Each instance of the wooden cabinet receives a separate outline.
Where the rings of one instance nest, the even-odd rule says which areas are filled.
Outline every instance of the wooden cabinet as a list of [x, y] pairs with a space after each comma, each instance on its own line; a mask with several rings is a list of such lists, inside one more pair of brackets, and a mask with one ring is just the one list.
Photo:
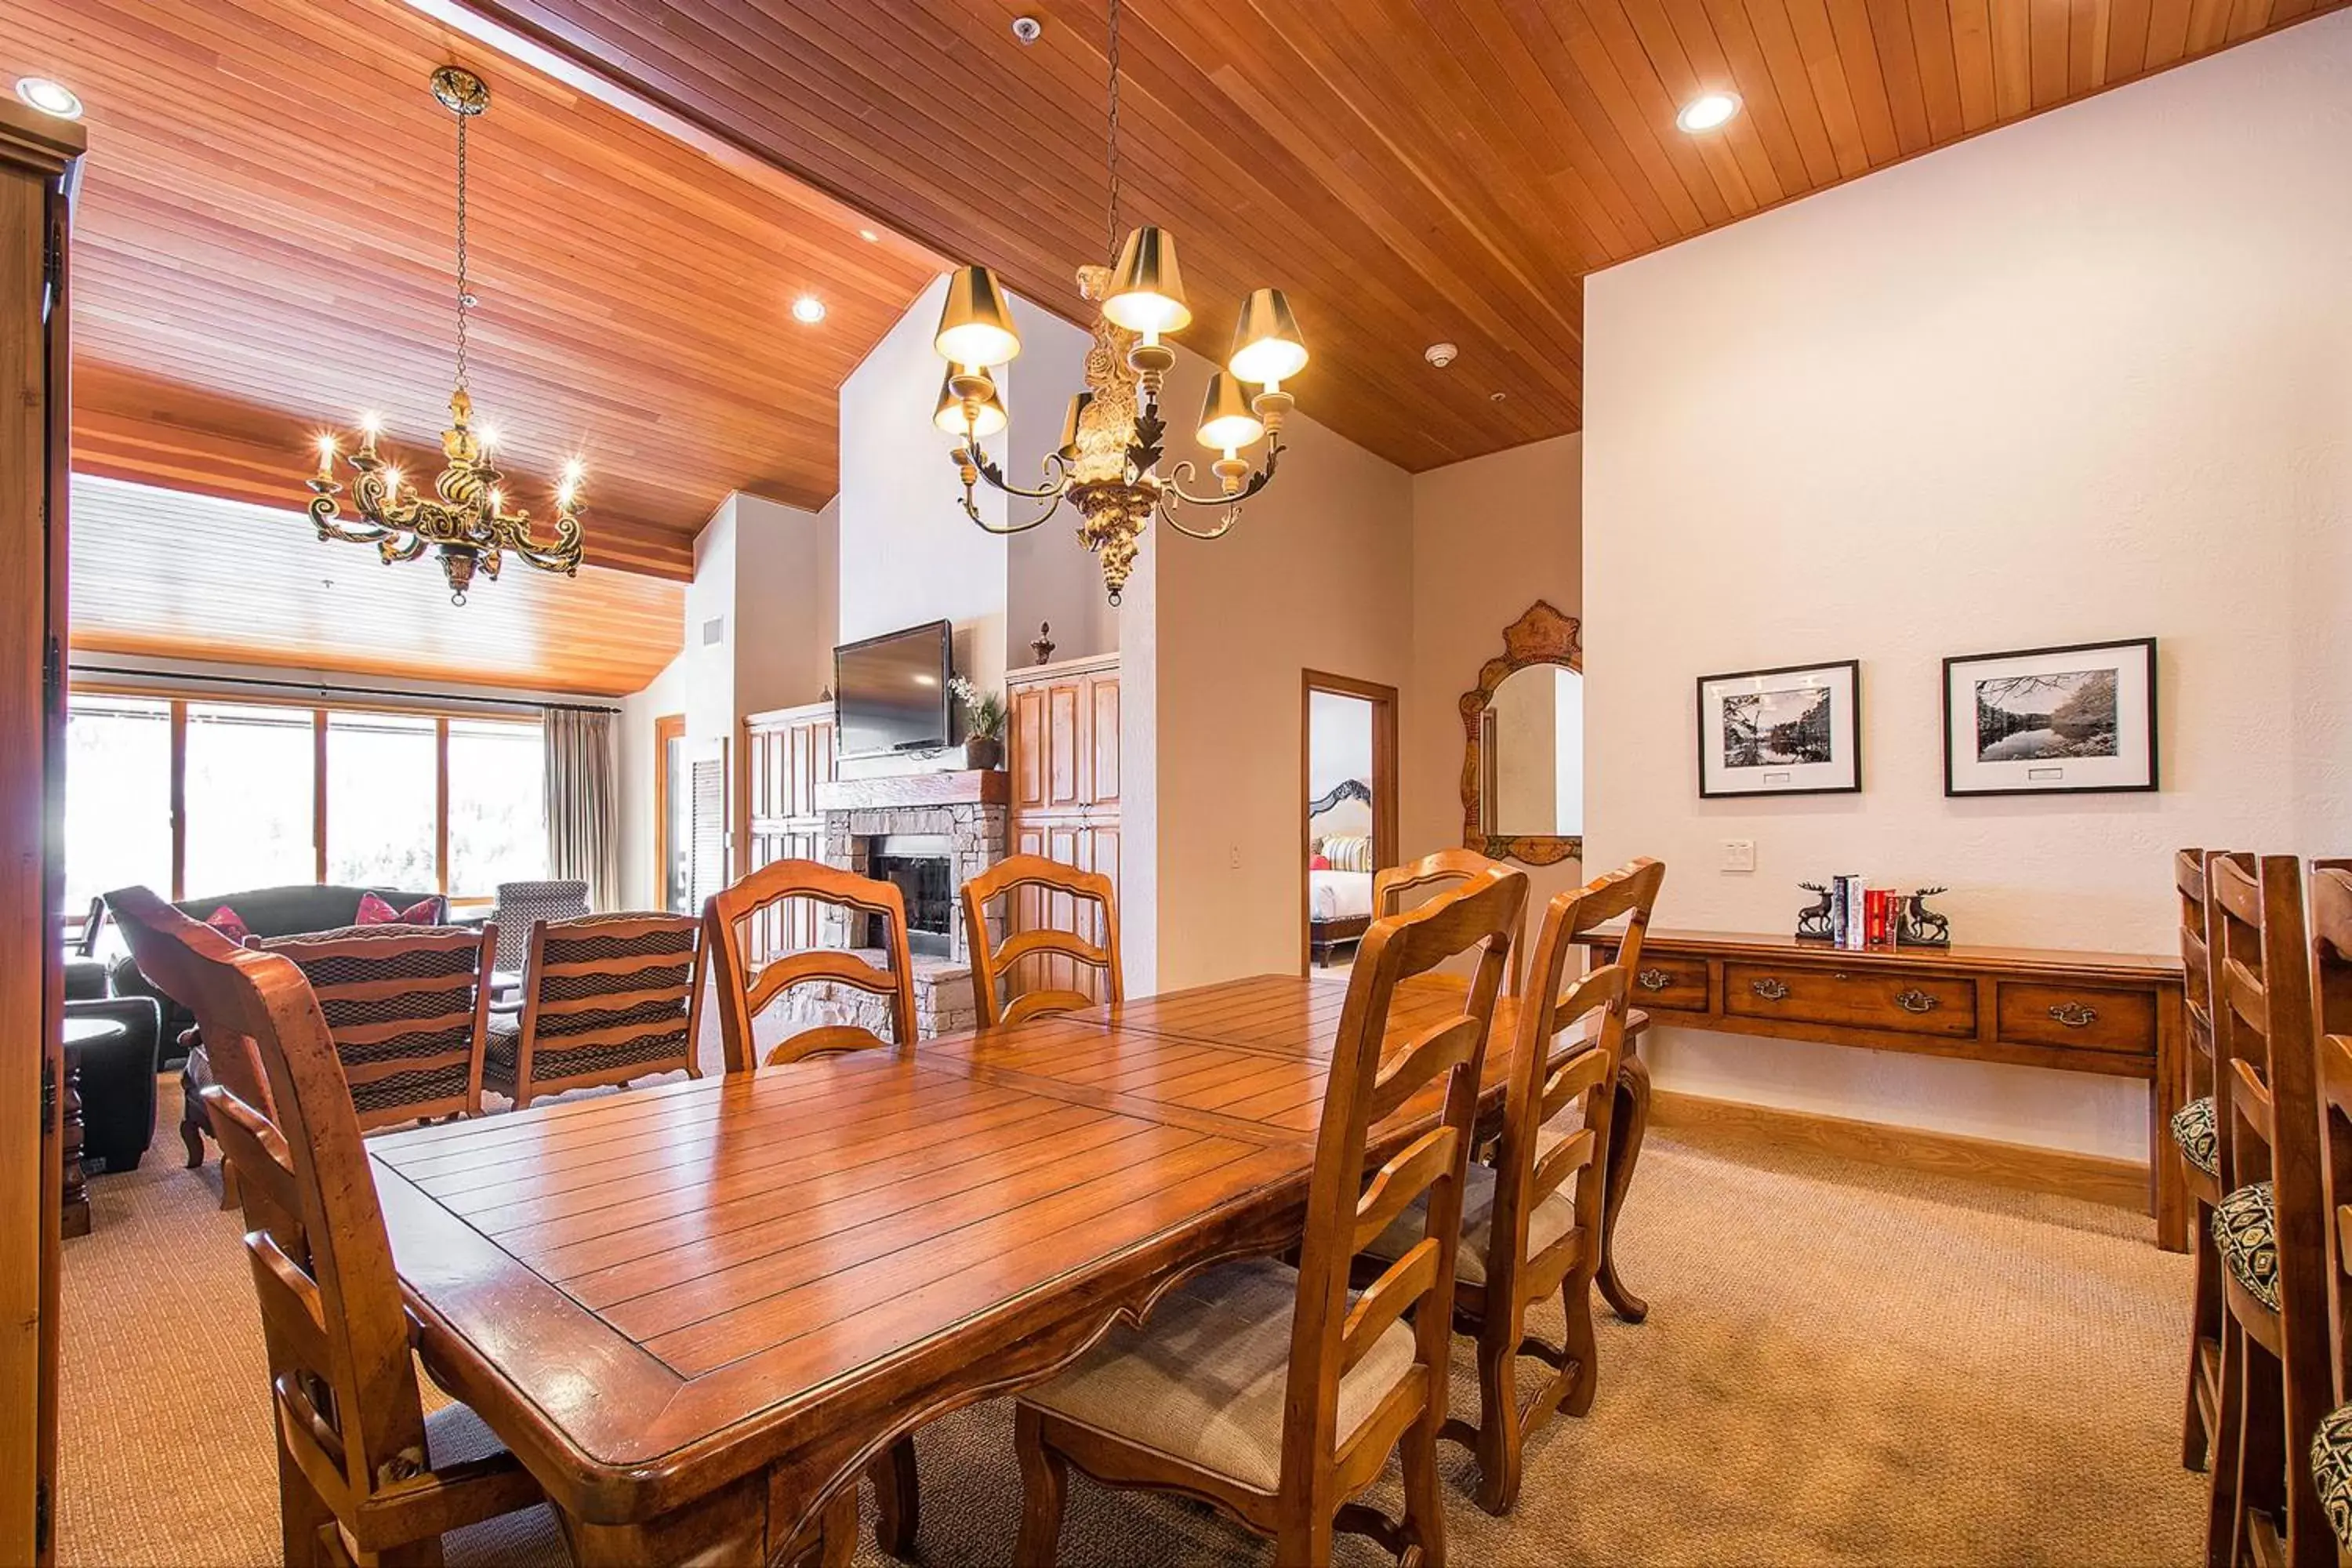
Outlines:
[[2182, 980], [2178, 962], [2169, 957], [1992, 947], [1846, 950], [1788, 937], [1654, 930], [1647, 936], [1633, 983], [1634, 995], [1656, 1024], [2141, 1079], [2151, 1082], [2149, 1139], [2153, 1207], [2162, 1245], [2178, 1251], [2187, 1247], [2188, 1207], [2178, 1164], [2168, 1154], [2168, 1121], [2178, 1105], [2183, 1022]]
[[[1120, 686], [1117, 654], [1008, 672], [1009, 852], [1033, 854], [1108, 876], [1117, 889], [1120, 881]], [[1055, 894], [1049, 908], [1039, 891], [1027, 890], [1009, 916], [1013, 931], [1048, 924], [1099, 941], [1095, 907]], [[1067, 960], [1047, 956], [1035, 973], [1015, 973], [1015, 989], [1046, 986], [1095, 990], [1096, 975]]]
[[[741, 738], [743, 820], [737, 838], [741, 849], [737, 878], [785, 858], [823, 860], [824, 824], [817, 793], [837, 778], [834, 711], [830, 703], [817, 703], [748, 716]], [[761, 952], [822, 946], [819, 908], [801, 899], [774, 909], [753, 939]]]
[[63, 1116], [61, 860], [70, 387], [68, 293], [71, 193], [84, 138], [80, 127], [0, 100], [0, 839], [10, 847], [0, 868], [0, 1563], [53, 1561], [47, 1528], [55, 1478], [59, 1234], [63, 1171]]

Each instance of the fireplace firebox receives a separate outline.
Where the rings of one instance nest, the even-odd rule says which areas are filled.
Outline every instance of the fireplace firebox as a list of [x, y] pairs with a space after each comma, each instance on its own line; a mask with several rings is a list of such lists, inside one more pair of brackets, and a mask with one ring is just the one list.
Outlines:
[[[910, 953], [943, 957], [952, 955], [955, 947], [956, 892], [951, 842], [944, 836], [896, 834], [873, 837], [866, 845], [866, 874], [877, 880], [887, 881], [898, 889], [907, 910]], [[862, 945], [880, 945], [881, 931], [870, 929]]]

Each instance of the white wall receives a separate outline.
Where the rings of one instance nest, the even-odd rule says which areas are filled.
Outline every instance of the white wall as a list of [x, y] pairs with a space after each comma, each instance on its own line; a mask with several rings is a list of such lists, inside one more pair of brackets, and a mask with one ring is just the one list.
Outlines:
[[[1297, 970], [1303, 962], [1304, 868], [1300, 858], [1304, 671], [1310, 668], [1403, 689], [1412, 673], [1412, 484], [1410, 475], [1301, 416], [1292, 416], [1278, 479], [1247, 506], [1236, 529], [1219, 541], [1199, 542], [1154, 527], [1141, 557], [1157, 577], [1148, 621], [1133, 591], [1121, 613], [1124, 697], [1135, 688], [1138, 644], [1149, 641], [1157, 706], [1156, 801], [1159, 989], [1169, 990], [1240, 975]], [[1161, 398], [1172, 451], [1191, 442], [1209, 367], [1184, 353]], [[1297, 383], [1302, 406], [1313, 407], [1316, 370]], [[1129, 755], [1122, 772], [1131, 789], [1139, 764]]]
[[729, 500], [734, 517], [734, 703], [737, 716], [811, 702], [828, 686], [838, 617], [838, 526], [833, 505], [816, 513], [739, 493]]
[[[1412, 477], [1412, 660], [1401, 716], [1401, 857], [1406, 860], [1463, 843], [1465, 816], [1460, 789], [1466, 736], [1458, 700], [1478, 684], [1483, 664], [1502, 655], [1504, 629], [1541, 598], [1569, 616], [1580, 616], [1582, 600], [1582, 436], [1570, 435], [1427, 471]], [[1583, 881], [1582, 862], [1572, 859], [1547, 867], [1530, 867], [1529, 934], [1549, 898]]]
[[737, 563], [735, 496], [723, 502], [695, 541], [695, 577], [688, 586], [685, 607], [685, 644], [680, 658], [684, 668], [684, 709], [688, 743], [698, 748], [731, 737], [737, 710], [734, 699], [735, 643], [739, 631], [736, 595]]
[[[931, 346], [947, 282], [943, 276], [924, 291], [844, 384], [840, 392], [841, 488], [837, 501], [839, 582], [838, 641], [855, 641], [944, 616], [954, 624], [956, 668], [983, 688], [1001, 686], [1003, 675], [1007, 599], [1006, 542], [974, 526], [961, 510], [955, 470], [946, 455], [956, 443], [931, 423], [944, 367]], [[1004, 498], [982, 485], [981, 510], [992, 525], [1004, 522]], [[1043, 311], [1016, 317], [1025, 335], [1040, 326]]]
[[[2164, 952], [2175, 948], [2168, 854], [2185, 844], [2339, 852], [2352, 837], [2352, 14], [2330, 16], [1886, 171], [1588, 279], [1584, 508], [1590, 845], [1597, 864], [1646, 852], [1667, 860], [1664, 925], [1784, 931], [1802, 878], [1852, 869], [1885, 884], [1951, 883], [1946, 904], [1959, 941]], [[1940, 659], [1948, 655], [2145, 634], [2161, 639], [2162, 792], [2151, 795], [1950, 800], [1941, 795]], [[1659, 1082], [1675, 1089], [2129, 1157], [2146, 1155], [2144, 1091], [2126, 1081], [1759, 1040], [1669, 1034], [1655, 1047]], [[1864, 793], [1772, 802], [1696, 799], [1691, 682], [1703, 673], [1848, 657], [1863, 661]], [[1721, 838], [1758, 841], [1754, 876], [1717, 872]]]

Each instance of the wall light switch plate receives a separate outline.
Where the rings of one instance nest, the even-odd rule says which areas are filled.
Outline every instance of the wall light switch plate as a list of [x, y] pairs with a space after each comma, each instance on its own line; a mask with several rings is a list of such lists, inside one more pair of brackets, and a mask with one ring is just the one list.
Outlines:
[[1752, 873], [1756, 868], [1756, 842], [1751, 839], [1727, 839], [1720, 842], [1722, 849], [1720, 868], [1723, 872]]

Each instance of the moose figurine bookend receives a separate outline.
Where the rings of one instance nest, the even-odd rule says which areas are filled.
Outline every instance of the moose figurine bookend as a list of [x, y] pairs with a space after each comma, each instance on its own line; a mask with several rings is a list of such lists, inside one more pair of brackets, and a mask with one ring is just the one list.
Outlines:
[[[1895, 946], [1946, 949], [1951, 945], [1948, 917], [1928, 908], [1925, 900], [1948, 890], [1943, 886], [1916, 889], [1905, 898], [1902, 910], [1890, 933]], [[1799, 910], [1794, 934], [1800, 940], [1835, 942], [1837, 934], [1832, 922], [1836, 896], [1829, 885], [1803, 881], [1800, 889], [1816, 896], [1813, 902]]]

